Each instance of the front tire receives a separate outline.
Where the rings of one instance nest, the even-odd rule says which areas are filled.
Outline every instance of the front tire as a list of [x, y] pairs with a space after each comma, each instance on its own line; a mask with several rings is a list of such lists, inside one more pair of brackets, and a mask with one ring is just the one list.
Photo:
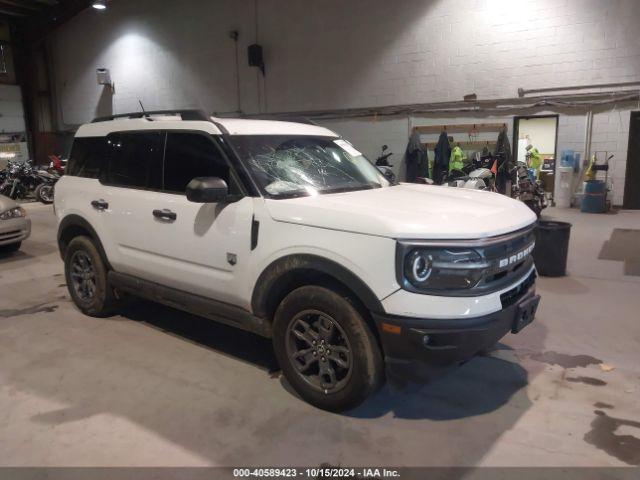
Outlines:
[[337, 412], [351, 409], [357, 406], [382, 385], [384, 368], [381, 352], [373, 333], [356, 307], [345, 297], [327, 288], [316, 286], [305, 286], [297, 289], [286, 296], [276, 310], [273, 328], [273, 343], [276, 356], [285, 377], [297, 393], [309, 403], [322, 409]]
[[106, 317], [113, 313], [116, 302], [113, 290], [108, 281], [106, 265], [92, 240], [86, 236], [79, 236], [72, 239], [65, 252], [65, 276], [70, 295], [76, 305], [84, 314], [95, 317]]

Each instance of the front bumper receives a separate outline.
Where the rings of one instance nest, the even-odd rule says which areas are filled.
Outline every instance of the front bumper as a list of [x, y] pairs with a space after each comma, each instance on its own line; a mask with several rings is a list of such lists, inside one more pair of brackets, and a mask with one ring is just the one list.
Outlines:
[[395, 380], [425, 381], [444, 368], [470, 359], [479, 352], [492, 346], [509, 332], [516, 333], [532, 321], [540, 298], [535, 292], [535, 271], [524, 281], [503, 296], [503, 308], [493, 313], [469, 318], [437, 319], [407, 317], [384, 314], [373, 314], [380, 336], [384, 352], [388, 376]]
[[31, 230], [31, 219], [23, 217], [21, 218], [17, 218], [6, 220], [0, 220], [0, 246], [12, 244], [22, 241], [29, 237]]

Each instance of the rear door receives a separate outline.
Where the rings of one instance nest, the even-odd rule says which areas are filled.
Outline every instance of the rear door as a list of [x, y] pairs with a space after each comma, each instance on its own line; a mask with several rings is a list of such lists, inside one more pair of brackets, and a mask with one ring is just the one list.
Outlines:
[[105, 162], [100, 177], [102, 187], [99, 201], [104, 203], [105, 210], [108, 214], [103, 217], [108, 224], [115, 245], [116, 253], [110, 261], [117, 271], [142, 277], [147, 279], [156, 278], [154, 272], [157, 268], [147, 252], [146, 240], [153, 225], [153, 218], [146, 213], [163, 198], [162, 189], [162, 176], [165, 133], [160, 131], [148, 131], [140, 132], [133, 131], [112, 133], [106, 137], [106, 149]]

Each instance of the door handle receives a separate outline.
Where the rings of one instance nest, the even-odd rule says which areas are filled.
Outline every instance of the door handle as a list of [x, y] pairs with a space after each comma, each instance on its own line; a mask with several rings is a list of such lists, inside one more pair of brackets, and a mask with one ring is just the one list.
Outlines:
[[98, 199], [100, 200], [95, 200], [91, 201], [91, 206], [96, 209], [100, 211], [102, 211], [108, 208], [109, 204], [104, 200], [102, 199]]
[[177, 218], [177, 214], [174, 212], [170, 210], [166, 209], [158, 210], [160, 209], [157, 209], [153, 210], [153, 216], [162, 220], [175, 221]]

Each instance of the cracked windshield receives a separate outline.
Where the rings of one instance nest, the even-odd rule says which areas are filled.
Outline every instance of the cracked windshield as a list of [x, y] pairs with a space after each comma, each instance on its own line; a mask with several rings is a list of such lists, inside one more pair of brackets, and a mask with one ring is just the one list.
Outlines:
[[278, 198], [314, 195], [377, 188], [390, 184], [364, 156], [345, 140], [325, 137], [268, 135], [258, 136], [233, 136], [232, 141], [239, 155], [250, 169], [254, 178], [267, 196]]

